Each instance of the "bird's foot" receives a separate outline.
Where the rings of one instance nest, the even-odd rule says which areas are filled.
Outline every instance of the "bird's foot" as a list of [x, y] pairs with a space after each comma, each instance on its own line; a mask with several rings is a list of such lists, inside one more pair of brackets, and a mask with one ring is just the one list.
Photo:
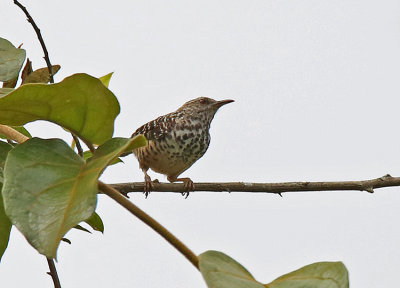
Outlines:
[[190, 191], [194, 191], [195, 187], [193, 181], [189, 178], [179, 178], [175, 181], [183, 181], [185, 192], [182, 192], [182, 196], [185, 196], [185, 199], [187, 199], [189, 195]]
[[145, 174], [145, 181], [144, 190], [145, 198], [147, 198], [150, 193], [153, 189], [153, 184], [149, 175]]

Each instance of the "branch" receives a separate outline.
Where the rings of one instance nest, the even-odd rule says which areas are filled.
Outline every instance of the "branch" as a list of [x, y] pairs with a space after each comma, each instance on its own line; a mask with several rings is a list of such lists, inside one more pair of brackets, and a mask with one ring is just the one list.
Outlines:
[[78, 152], [78, 155], [82, 157], [83, 155], [83, 150], [78, 137], [73, 133], [71, 133], [71, 135], [73, 139]]
[[61, 288], [61, 285], [58, 276], [54, 261], [53, 259], [49, 258], [47, 258], [48, 266], [49, 266], [50, 272], [47, 273], [52, 277], [54, 285], [55, 288]]
[[48, 69], [50, 77], [50, 83], [54, 83], [54, 81], [52, 67], [47, 49], [41, 34], [40, 30], [31, 16], [25, 7], [16, 0], [14, 0], [14, 4], [16, 4], [25, 14], [29, 23], [31, 23], [31, 24], [35, 31], [44, 53], [44, 58], [46, 62]]
[[187, 247], [177, 238], [159, 223], [154, 219], [122, 195], [118, 191], [106, 184], [98, 180], [98, 186], [101, 191], [113, 199], [149, 226], [154, 230], [180, 252], [199, 270], [198, 261], [198, 257]]
[[[353, 190], [360, 191], [365, 191], [373, 193], [374, 189], [386, 187], [400, 186], [400, 177], [393, 177], [388, 174], [382, 177], [370, 180], [354, 181], [320, 182], [299, 182], [265, 183], [230, 182], [222, 183], [195, 183], [195, 188], [194, 192], [206, 191], [211, 192], [242, 192], [265, 193], [272, 193], [279, 194], [286, 192], [299, 192], [322, 191], [349, 191]], [[109, 184], [121, 193], [126, 195], [127, 193], [134, 192], [139, 192], [143, 193], [144, 189], [144, 182], [134, 182], [132, 183], [123, 183]], [[153, 182], [153, 192], [171, 192], [182, 193], [187, 191], [184, 188], [183, 184], [171, 183], [159, 183]]]
[[24, 135], [12, 128], [8, 126], [0, 124], [0, 134], [2, 134], [6, 136], [8, 140], [13, 140], [18, 143], [22, 143], [29, 139], [28, 137]]

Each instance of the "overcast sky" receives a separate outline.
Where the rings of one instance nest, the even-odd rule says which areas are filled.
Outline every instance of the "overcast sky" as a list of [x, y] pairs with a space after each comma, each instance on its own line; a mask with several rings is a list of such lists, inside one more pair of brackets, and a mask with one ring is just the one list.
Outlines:
[[[359, 180], [381, 177], [385, 174], [400, 175], [400, 136], [399, 131], [400, 80], [400, 1], [343, 0], [184, 1], [85, 1], [23, 0], [42, 31], [53, 63], [63, 66], [56, 76], [56, 82], [78, 71], [98, 77], [114, 71], [110, 87], [120, 102], [122, 109], [115, 126], [115, 136], [129, 137], [136, 128], [160, 115], [173, 111], [190, 99], [205, 95], [215, 99], [235, 99], [234, 103], [225, 106], [216, 114], [211, 129], [211, 145], [205, 156], [183, 174], [196, 182], [240, 181], [255, 182]], [[147, 200], [140, 194], [131, 194], [131, 200], [158, 220], [198, 254], [211, 249], [223, 251], [244, 265], [258, 281], [266, 283], [283, 274], [317, 261], [343, 261], [350, 273], [351, 287], [394, 287], [398, 285], [400, 250], [400, 188], [377, 189], [375, 194], [360, 192], [332, 192], [284, 193], [283, 198], [270, 194], [192, 193], [186, 201], [180, 194], [152, 193]], [[62, 243], [58, 253], [58, 270], [63, 288], [88, 287], [154, 287], [195, 288], [206, 287], [201, 276], [188, 261], [157, 234], [105, 196], [99, 196], [98, 211], [105, 224], [105, 234], [74, 231], [67, 234], [73, 245]], [[9, 246], [0, 265], [0, 287], [53, 287], [45, 259], [30, 246], [17, 230], [13, 229]], [[10, 1], [3, 0], [0, 9], [0, 35], [17, 46], [22, 43], [35, 68], [44, 67], [43, 54], [34, 32], [22, 12]], [[106, 171], [101, 179], [108, 183], [143, 181], [143, 175], [134, 156]], [[37, 122], [27, 125], [32, 134], [42, 138], [61, 137], [69, 142], [69, 135], [56, 126]], [[165, 176], [152, 173], [152, 177], [166, 182]]]

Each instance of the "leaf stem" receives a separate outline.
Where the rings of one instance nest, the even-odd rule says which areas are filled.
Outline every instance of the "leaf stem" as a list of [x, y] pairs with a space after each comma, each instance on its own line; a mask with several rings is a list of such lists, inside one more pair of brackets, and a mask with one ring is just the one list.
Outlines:
[[126, 198], [115, 189], [104, 183], [98, 180], [99, 189], [104, 193], [113, 199], [122, 206], [149, 226], [166, 240], [174, 247], [186, 257], [198, 270], [199, 268], [198, 261], [198, 257], [185, 245], [177, 238], [164, 227], [149, 215], [142, 210]]

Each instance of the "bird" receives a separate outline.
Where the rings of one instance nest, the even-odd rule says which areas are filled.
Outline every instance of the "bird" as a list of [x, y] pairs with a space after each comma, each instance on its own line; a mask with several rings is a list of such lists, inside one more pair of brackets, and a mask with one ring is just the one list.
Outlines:
[[146, 198], [153, 188], [151, 179], [147, 172], [149, 168], [158, 173], [166, 175], [169, 182], [183, 182], [185, 192], [181, 194], [188, 196], [190, 191], [194, 191], [194, 185], [192, 180], [188, 177], [182, 178], [177, 178], [204, 155], [208, 148], [210, 143], [210, 126], [215, 114], [221, 106], [235, 101], [230, 99], [218, 101], [207, 97], [200, 97], [189, 101], [173, 112], [159, 117], [141, 126], [132, 134], [132, 138], [141, 134], [145, 136], [147, 140], [147, 145], [133, 150], [133, 153], [138, 160], [140, 169], [143, 171], [145, 183], [144, 192]]

